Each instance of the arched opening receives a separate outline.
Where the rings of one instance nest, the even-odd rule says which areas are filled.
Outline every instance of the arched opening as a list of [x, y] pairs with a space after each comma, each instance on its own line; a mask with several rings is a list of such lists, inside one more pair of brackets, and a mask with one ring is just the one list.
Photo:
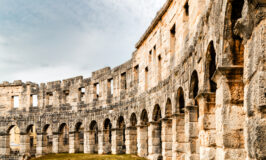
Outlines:
[[60, 125], [59, 130], [58, 144], [59, 143], [58, 149], [59, 153], [68, 153], [69, 149], [69, 129], [67, 125], [65, 124], [67, 123], [64, 123]]
[[[36, 130], [34, 125], [29, 125], [26, 130], [27, 136], [26, 138], [25, 136], [25, 140], [23, 137], [21, 137], [22, 141], [21, 140], [22, 144], [20, 145], [24, 145], [27, 147], [25, 148], [29, 148], [29, 152], [30, 156], [34, 156], [36, 153], [36, 147], [37, 141], [36, 136], [37, 138]], [[27, 150], [26, 151], [25, 153], [27, 153]]]
[[199, 87], [198, 86], [199, 81], [198, 80], [198, 75], [196, 71], [193, 71], [191, 78], [190, 84], [190, 88], [189, 97], [194, 100], [195, 106], [196, 108], [197, 106], [197, 110], [196, 113], [197, 119], [199, 118], [199, 114], [198, 103], [196, 99], [196, 98], [198, 94]]
[[180, 87], [177, 92], [177, 107], [179, 111], [180, 114], [184, 114], [185, 112], [185, 102], [183, 89]]
[[149, 127], [150, 128], [149, 131], [152, 136], [151, 140], [149, 142], [149, 146], [152, 148], [150, 149], [149, 150], [149, 157], [154, 159], [162, 159], [162, 136], [161, 138], [162, 132], [162, 125], [161, 118], [162, 118], [161, 114], [161, 110], [159, 105], [157, 103], [154, 107], [152, 115], [152, 117], [153, 123], [152, 121]]
[[165, 112], [165, 116], [166, 118], [170, 118], [172, 115], [172, 104], [170, 99], [168, 98], [166, 103]]
[[177, 105], [176, 107], [178, 112], [179, 110], [179, 114], [176, 118], [175, 121], [176, 129], [176, 133], [174, 139], [175, 139], [174, 141], [176, 145], [173, 145], [177, 147], [177, 148], [174, 149], [175, 158], [177, 159], [181, 159], [182, 155], [183, 157], [186, 151], [181, 147], [178, 148], [178, 147], [176, 146], [184, 146], [186, 142], [184, 138], [185, 136], [185, 101], [184, 92], [182, 87], [179, 87], [177, 91]]
[[10, 149], [10, 154], [13, 155], [18, 155], [20, 150], [20, 129], [16, 126], [11, 126], [8, 130], [7, 132], [8, 134], [6, 138], [7, 138], [7, 142], [6, 146], [7, 144], [6, 148], [8, 148], [9, 145]]
[[212, 80], [212, 78], [216, 70], [216, 53], [214, 48], [213, 41], [211, 41], [208, 47], [207, 54], [207, 59], [206, 64], [207, 62], [206, 66], [209, 68], [206, 70], [208, 74], [207, 76], [208, 76], [209, 85], [209, 89], [211, 92], [215, 92], [217, 88], [217, 87], [216, 83]]
[[231, 28], [232, 39], [233, 39], [231, 46], [232, 56], [233, 61], [233, 65], [243, 65], [244, 63], [244, 49], [243, 40], [240, 36], [235, 34], [234, 32], [234, 28], [237, 21], [239, 19], [242, 17], [242, 12], [244, 4], [244, 0], [232, 0], [234, 1], [230, 1], [228, 5], [229, 7], [230, 12]]
[[161, 133], [162, 139], [161, 137], [162, 145], [162, 153], [163, 159], [172, 159], [172, 139], [173, 141], [172, 134], [172, 103], [170, 99], [171, 98], [168, 98], [166, 103], [165, 112], [165, 116], [163, 120], [162, 118], [162, 129]]
[[148, 114], [146, 110], [147, 109], [143, 109], [140, 116], [140, 126], [138, 127], [137, 136], [137, 143], [138, 155], [141, 157], [147, 157], [148, 155]]
[[75, 126], [74, 141], [74, 143], [75, 153], [82, 153], [84, 149], [84, 128], [81, 122], [78, 122]]
[[124, 154], [126, 150], [126, 146], [125, 143], [126, 139], [125, 132], [126, 127], [125, 125], [124, 118], [121, 116], [120, 116], [117, 121], [116, 139], [117, 149], [117, 153], [122, 154]]
[[112, 125], [110, 119], [107, 118], [104, 122], [103, 138], [103, 141], [104, 153], [110, 154], [111, 152], [112, 136]]
[[189, 118], [189, 124], [190, 124], [192, 129], [191, 130], [189, 133], [189, 136], [191, 140], [190, 143], [191, 145], [190, 150], [191, 154], [194, 154], [198, 156], [199, 152], [198, 154], [199, 148], [198, 135], [193, 135], [194, 133], [198, 131], [198, 127], [199, 114], [199, 110], [198, 103], [197, 99], [196, 99], [198, 95], [199, 85], [198, 75], [196, 71], [193, 71], [190, 82], [189, 98], [194, 100], [194, 106], [190, 106], [188, 109], [188, 113], [191, 118]]
[[89, 141], [89, 153], [98, 153], [98, 142], [99, 144], [98, 139], [98, 126], [96, 121], [92, 121], [90, 124]]
[[43, 150], [44, 154], [47, 154], [52, 153], [53, 139], [53, 137], [52, 130], [49, 124], [46, 124], [43, 128], [43, 133], [42, 140]]
[[127, 141], [126, 146], [127, 144], [126, 149], [126, 154], [137, 154], [137, 127], [136, 129], [137, 122], [137, 118], [135, 113], [132, 113], [130, 117], [130, 125], [127, 129], [126, 136], [126, 143]]

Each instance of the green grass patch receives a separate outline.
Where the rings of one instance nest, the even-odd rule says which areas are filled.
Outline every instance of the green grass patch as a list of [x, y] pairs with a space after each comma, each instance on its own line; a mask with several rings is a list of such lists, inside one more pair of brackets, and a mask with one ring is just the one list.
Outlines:
[[35, 158], [31, 160], [146, 160], [145, 158], [141, 158], [135, 155], [106, 155], [88, 154], [48, 154], [50, 155], [46, 155], [39, 158]]

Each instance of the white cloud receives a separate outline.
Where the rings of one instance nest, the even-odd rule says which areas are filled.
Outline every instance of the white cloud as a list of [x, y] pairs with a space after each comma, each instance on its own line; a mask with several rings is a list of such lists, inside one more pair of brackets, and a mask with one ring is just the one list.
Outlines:
[[134, 46], [146, 29], [157, 12], [166, 0], [84, 0], [76, 1], [54, 0], [29, 0], [26, 2], [23, 0], [1, 0], [0, 5], [0, 82], [5, 80], [12, 81], [16, 79], [21, 79], [25, 81], [34, 81], [39, 82], [55, 80], [81, 75], [89, 76], [91, 71], [108, 66], [114, 67], [123, 63], [131, 57], [131, 53], [135, 50]]

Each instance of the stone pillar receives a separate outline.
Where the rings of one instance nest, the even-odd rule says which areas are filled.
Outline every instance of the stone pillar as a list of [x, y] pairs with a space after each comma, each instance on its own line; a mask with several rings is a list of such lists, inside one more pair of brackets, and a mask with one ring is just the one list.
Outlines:
[[123, 129], [117, 128], [116, 129], [112, 129], [112, 145], [111, 150], [112, 148], [112, 154], [121, 154], [125, 153], [124, 149], [123, 134]]
[[98, 154], [104, 154], [104, 139], [103, 135], [104, 137], [103, 131], [100, 131], [99, 129], [98, 134], [99, 140], [98, 138], [99, 141]]
[[140, 125], [138, 126], [137, 127], [137, 148], [138, 156], [143, 157], [147, 157], [148, 155], [148, 126], [146, 125]]
[[1, 134], [0, 137], [0, 153], [1, 157], [3, 155], [10, 155], [10, 135], [8, 134]]
[[161, 140], [161, 126], [160, 122], [150, 122], [150, 124], [148, 128], [148, 150], [149, 156], [148, 154], [148, 159], [152, 160], [156, 160], [162, 158], [161, 155], [162, 152], [161, 147], [162, 147]]
[[233, 159], [246, 159], [246, 152], [244, 146], [244, 134], [245, 116], [245, 112], [243, 107], [243, 103], [244, 93], [242, 75], [243, 77], [243, 67], [235, 66], [229, 67], [219, 67], [216, 73], [214, 79], [217, 84], [216, 97], [215, 122], [216, 120], [216, 136], [217, 134], [216, 143], [216, 160]]
[[109, 141], [109, 130], [104, 130], [100, 132], [99, 130], [99, 154], [110, 154], [111, 152], [111, 143]]
[[29, 135], [26, 133], [20, 133], [20, 153], [21, 155], [25, 155], [29, 156], [30, 154], [30, 144]]
[[75, 153], [75, 147], [76, 149], [75, 142], [75, 132], [69, 132], [69, 153]]
[[125, 141], [126, 149], [126, 154], [137, 154], [137, 128], [135, 127], [128, 127], [126, 130], [126, 143]]
[[36, 157], [39, 157], [45, 154], [46, 148], [46, 146], [44, 144], [43, 140], [44, 140], [43, 136], [46, 136], [41, 133], [37, 133], [37, 138], [36, 136], [37, 141], [36, 152]]
[[53, 133], [53, 140], [52, 153], [59, 153], [59, 133]]
[[96, 139], [95, 135], [95, 131], [89, 131], [88, 138], [89, 139], [88, 142], [88, 153], [97, 153], [98, 151], [98, 142], [95, 142], [95, 137]]
[[84, 149], [84, 153], [90, 153], [89, 141], [89, 137], [90, 131], [84, 131], [84, 147], [83, 145]]
[[208, 92], [206, 93], [202, 93], [197, 97], [199, 108], [199, 118], [198, 127], [199, 131], [200, 151], [200, 159], [202, 160], [211, 159], [215, 159], [216, 153], [216, 132], [215, 113], [215, 93]]
[[166, 118], [162, 120], [162, 134], [161, 132], [162, 140], [162, 152], [163, 160], [172, 160], [172, 119], [168, 119]]
[[198, 124], [197, 109], [199, 109], [195, 106], [194, 105], [194, 101], [192, 100], [190, 100], [190, 105], [186, 106], [185, 123], [185, 132], [187, 145], [186, 146], [186, 159], [194, 160], [198, 160], [199, 158], [199, 152], [198, 148], [199, 144], [198, 139]]
[[185, 117], [184, 113], [180, 114], [176, 114], [172, 116], [172, 135], [173, 139], [172, 150], [172, 159], [185, 159], [185, 154], [186, 150], [185, 149], [186, 145], [185, 136], [185, 122], [184, 117]]

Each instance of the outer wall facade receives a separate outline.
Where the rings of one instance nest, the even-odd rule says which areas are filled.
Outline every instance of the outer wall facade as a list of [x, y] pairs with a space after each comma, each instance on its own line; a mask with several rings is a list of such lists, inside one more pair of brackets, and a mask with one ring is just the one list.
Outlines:
[[[50, 153], [77, 152], [105, 154], [134, 154], [154, 160], [160, 159], [169, 160], [175, 159], [196, 160], [232, 160], [241, 159], [245, 160], [266, 159], [266, 122], [265, 118], [266, 92], [265, 72], [266, 64], [265, 52], [266, 38], [266, 2], [262, 0], [167, 0], [145, 33], [136, 45], [136, 50], [129, 61], [112, 69], [106, 68], [93, 72], [90, 78], [77, 77], [38, 85], [30, 82], [15, 81], [11, 83], [7, 82], [0, 83], [0, 159], [26, 159], [31, 156], [39, 156]], [[10, 145], [10, 133], [13, 127], [19, 127], [19, 148], [16, 152]], [[19, 107], [14, 109], [14, 99], [18, 99]], [[37, 96], [37, 106], [33, 105]]]

